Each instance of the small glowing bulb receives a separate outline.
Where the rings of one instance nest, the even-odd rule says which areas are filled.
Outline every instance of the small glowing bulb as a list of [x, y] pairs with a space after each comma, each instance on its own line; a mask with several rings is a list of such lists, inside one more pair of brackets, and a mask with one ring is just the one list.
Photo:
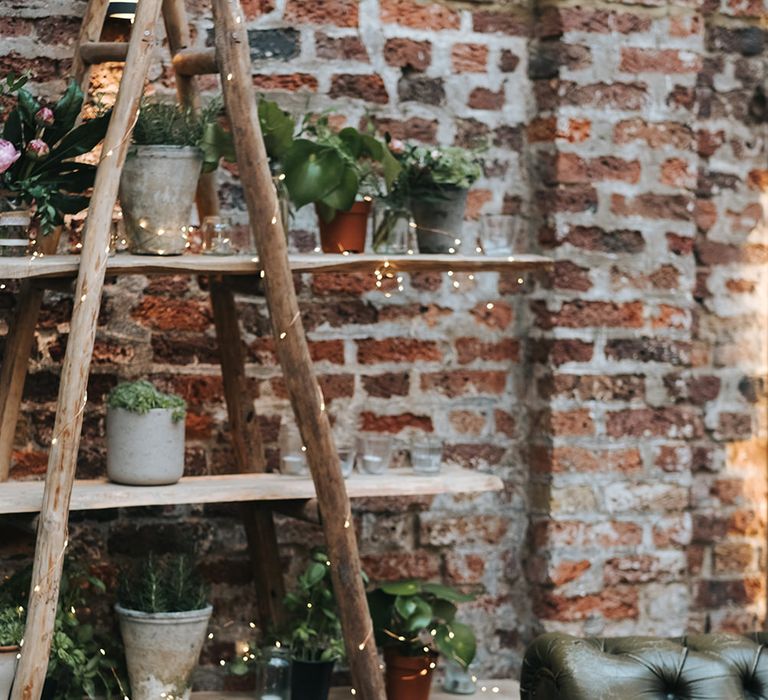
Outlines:
[[454, 639], [455, 635], [453, 631], [450, 631], [448, 635], [449, 639]]
[[455, 245], [460, 246], [461, 244], [461, 239], [456, 238], [454, 241]]
[[399, 636], [398, 639], [398, 641], [403, 642], [407, 641], [405, 640], [407, 639], [403, 636]]
[[210, 640], [214, 639], [214, 633], [212, 632], [208, 634], [208, 639]]
[[281, 332], [280, 336], [279, 336], [281, 340], [285, 339], [287, 335], [287, 333], [285, 332]]
[[302, 452], [306, 452], [307, 451], [307, 447], [304, 445], [302, 445], [301, 450]]
[[86, 294], [82, 294], [80, 298], [81, 303], [86, 301], [87, 297], [87, 295]]
[[517, 282], [522, 285], [524, 280], [522, 279], [524, 278], [518, 278]]
[[113, 154], [113, 150], [111, 149], [109, 149], [106, 154], [106, 157], [111, 157]]
[[347, 529], [350, 527], [350, 521], [347, 519], [345, 519], [344, 524], [344, 528]]
[[430, 632], [431, 636], [436, 636], [437, 632], [437, 630], [435, 629], [431, 629]]
[[365, 649], [365, 643], [362, 643], [358, 645], [359, 652], [360, 651], [364, 651]]
[[454, 247], [450, 247], [449, 249], [449, 253], [451, 254], [454, 254], [456, 252]]
[[249, 622], [249, 628], [254, 629], [256, 628], [256, 624], [253, 622]]
[[99, 651], [102, 656], [106, 656], [106, 652], [105, 649], [101, 648], [100, 647]]
[[435, 662], [431, 662], [429, 666], [430, 669], [434, 669], [436, 666]]
[[307, 608], [309, 609], [313, 609], [311, 608], [313, 607], [311, 602], [308, 602], [307, 604]]
[[452, 270], [449, 270], [447, 273], [448, 276], [451, 277], [455, 274], [454, 273]]
[[54, 437], [51, 441], [51, 445], [56, 445], [58, 441], [58, 438]]
[[76, 612], [76, 610], [74, 606], [71, 606], [70, 609], [70, 613], [74, 615]]
[[262, 278], [262, 280], [265, 276], [265, 272], [266, 271], [262, 270], [260, 272], [260, 278]]
[[226, 665], [226, 661], [223, 659], [222, 658], [219, 662], [219, 664], [222, 668], [223, 667]]
[[407, 254], [410, 255], [414, 255], [414, 250], [410, 249], [408, 249]]
[[345, 251], [342, 251], [342, 254], [343, 256], [347, 256], [351, 253], [347, 250], [343, 250]]
[[475, 248], [475, 252], [479, 254], [481, 254], [483, 251], [482, 247], [478, 246]]
[[277, 217], [273, 216], [271, 220], [271, 222], [274, 226], [277, 222]]
[[486, 308], [487, 310], [491, 310], [494, 308], [494, 304], [491, 302], [490, 302], [486, 304]]
[[353, 688], [351, 688], [350, 693], [351, 691], [351, 695], [355, 696], [356, 694], [356, 690]]
[[459, 288], [460, 287], [460, 283], [458, 281], [454, 281], [453, 283], [453, 287], [455, 288]]
[[275, 643], [275, 647], [277, 648], [281, 648], [281, 643], [278, 639]]
[[40, 585], [35, 585], [33, 589], [34, 592], [36, 593], [40, 591], [41, 590]]
[[475, 277], [473, 274], [469, 274], [468, 277], [469, 280], [472, 281], [476, 278]]

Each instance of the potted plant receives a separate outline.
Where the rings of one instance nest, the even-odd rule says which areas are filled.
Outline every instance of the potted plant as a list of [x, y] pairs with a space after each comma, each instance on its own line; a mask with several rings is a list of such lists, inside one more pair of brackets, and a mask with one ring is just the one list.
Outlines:
[[309, 113], [303, 120], [298, 138], [286, 141], [275, 154], [292, 202], [298, 208], [314, 202], [319, 221], [321, 245], [324, 252], [333, 253], [353, 252], [360, 253], [364, 251], [368, 219], [372, 198], [380, 191], [382, 177], [387, 186], [393, 182], [400, 169], [399, 164], [381, 141], [352, 127], [347, 127], [337, 132], [330, 126], [328, 114], [318, 115]]
[[298, 577], [296, 589], [286, 595], [284, 603], [289, 617], [287, 634], [285, 640], [289, 645], [292, 662], [292, 679], [291, 688], [292, 700], [327, 700], [335, 663], [344, 657], [344, 645], [342, 631], [332, 587], [327, 555], [320, 550], [312, 554], [310, 563], [304, 572]]
[[132, 571], [123, 576], [116, 606], [125, 653], [133, 700], [156, 700], [160, 698], [173, 698], [189, 700], [191, 692], [191, 679], [203, 645], [212, 609], [207, 600], [207, 588], [187, 556], [179, 555], [161, 558], [151, 554]]
[[120, 181], [119, 196], [131, 252], [139, 254], [174, 255], [183, 253], [187, 244], [187, 235], [197, 185], [201, 172], [212, 172], [217, 168], [221, 156], [232, 159], [231, 139], [218, 123], [221, 101], [216, 98], [199, 111], [170, 102], [144, 99], [140, 109]]
[[16, 103], [3, 120], [2, 137], [0, 141], [0, 256], [17, 256], [27, 254], [30, 231], [36, 229], [42, 237], [38, 242], [38, 252], [55, 253], [59, 227], [63, 224], [65, 215], [78, 213], [88, 206], [87, 192], [94, 182], [96, 167], [91, 164], [76, 162], [76, 158], [90, 152], [104, 137], [110, 117], [108, 111], [75, 127], [85, 98], [77, 83], [71, 82], [61, 98], [51, 106], [42, 105], [24, 86], [27, 79], [10, 74], [0, 85], [0, 97]]
[[186, 403], [180, 396], [161, 392], [147, 380], [119, 384], [111, 391], [107, 403], [107, 476], [113, 482], [130, 485], [162, 485], [175, 483], [183, 476]]
[[20, 606], [5, 606], [0, 609], [0, 700], [8, 700], [14, 677], [24, 631], [24, 609]]
[[438, 653], [466, 668], [474, 658], [476, 647], [475, 635], [470, 627], [456, 620], [457, 603], [473, 600], [473, 596], [462, 594], [444, 585], [411, 580], [383, 585], [369, 593], [368, 600], [377, 642], [384, 650], [386, 669], [386, 687], [388, 700], [427, 700]]
[[470, 186], [481, 176], [482, 171], [475, 153], [459, 147], [432, 147], [407, 145], [398, 156], [403, 168], [395, 186], [395, 191], [400, 191], [402, 198], [406, 198], [409, 203], [417, 229], [418, 246], [421, 253], [455, 253], [461, 242], [468, 193]]

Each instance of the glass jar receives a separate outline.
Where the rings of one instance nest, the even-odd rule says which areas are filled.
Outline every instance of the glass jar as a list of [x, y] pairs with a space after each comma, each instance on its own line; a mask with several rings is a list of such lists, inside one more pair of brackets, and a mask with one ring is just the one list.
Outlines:
[[410, 211], [402, 207], [395, 207], [381, 200], [376, 200], [373, 213], [373, 236], [372, 247], [377, 253], [394, 255], [405, 254], [410, 250], [414, 250], [416, 245], [413, 239], [415, 228]]
[[235, 253], [235, 249], [232, 243], [231, 236], [232, 222], [227, 218], [216, 216], [209, 216], [204, 219], [201, 227], [202, 243], [202, 252], [211, 255], [231, 255]]
[[410, 453], [412, 467], [415, 473], [424, 474], [439, 474], [442, 468], [443, 444], [439, 438], [426, 438], [415, 439], [411, 446]]
[[393, 438], [389, 435], [373, 434], [362, 434], [358, 441], [358, 454], [360, 466], [365, 473], [372, 474], [383, 474], [388, 470], [394, 446]]
[[445, 673], [443, 683], [443, 688], [448, 694], [465, 695], [473, 695], [476, 691], [477, 679], [471, 669], [464, 667], [452, 659], [447, 659], [445, 665]]
[[280, 452], [280, 470], [282, 474], [297, 476], [309, 476], [309, 471], [305, 451], [300, 433], [295, 424], [291, 423], [282, 423], [280, 427], [278, 439]]
[[291, 665], [289, 651], [281, 647], [273, 646], [263, 648], [257, 668], [256, 679], [256, 700], [291, 700]]

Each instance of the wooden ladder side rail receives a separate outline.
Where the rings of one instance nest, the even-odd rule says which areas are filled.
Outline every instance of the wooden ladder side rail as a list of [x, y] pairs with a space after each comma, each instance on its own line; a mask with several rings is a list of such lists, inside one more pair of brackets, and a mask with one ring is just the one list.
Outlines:
[[[248, 392], [243, 344], [234, 294], [224, 277], [211, 276], [209, 282], [211, 303], [219, 350], [224, 393], [227, 407], [236, 468], [239, 473], [264, 473], [267, 469], [262, 439], [253, 398]], [[272, 510], [267, 503], [243, 503], [240, 508], [246, 534], [255, 584], [258, 619], [262, 630], [277, 628], [283, 620], [285, 588]], [[170, 50], [173, 60], [189, 47], [191, 39], [184, 0], [163, 0], [163, 15]], [[218, 214], [219, 202], [214, 172], [201, 175], [197, 190], [197, 204], [200, 220], [206, 216]], [[195, 108], [199, 107], [199, 93], [195, 78], [176, 73], [177, 90], [181, 103]]]
[[213, 0], [216, 45], [225, 103], [229, 115], [251, 226], [265, 273], [265, 290], [278, 354], [293, 407], [304, 442], [321, 512], [333, 583], [337, 598], [351, 672], [357, 693], [363, 700], [384, 700], [385, 692], [361, 572], [361, 566], [350, 506], [325, 406], [316, 377], [299, 311], [276, 194], [269, 170], [250, 76], [251, 68], [242, 9], [238, 0]]
[[102, 160], [98, 169], [89, 211], [89, 230], [82, 251], [68, 342], [62, 369], [57, 412], [49, 458], [38, 531], [25, 633], [25, 638], [11, 700], [39, 700], [45, 679], [56, 613], [63, 561], [67, 542], [67, 523], [84, 412], [87, 384], [105, 275], [113, 208], [130, 134], [140, 102], [155, 42], [155, 29], [160, 11], [161, 0], [141, 0], [138, 5], [131, 38], [127, 63], [103, 146]]
[[[35, 331], [44, 295], [43, 286], [24, 280], [17, 297], [18, 306], [6, 338], [6, 347], [0, 372], [0, 482], [8, 479], [10, 470], [14, 440]], [[99, 39], [106, 16], [109, 0], [89, 0], [75, 47], [71, 75], [80, 85], [83, 92], [87, 92], [90, 78], [90, 66], [82, 60], [81, 49], [85, 44]]]

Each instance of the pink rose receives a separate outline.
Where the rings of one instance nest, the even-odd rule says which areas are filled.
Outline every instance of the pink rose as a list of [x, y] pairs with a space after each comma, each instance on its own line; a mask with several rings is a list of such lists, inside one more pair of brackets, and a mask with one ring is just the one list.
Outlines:
[[35, 120], [38, 125], [44, 127], [49, 127], [53, 125], [55, 120], [54, 113], [50, 108], [46, 107], [42, 107], [35, 115]]
[[15, 146], [10, 142], [6, 140], [0, 139], [0, 174], [1, 174], [8, 170], [20, 156], [20, 152], [16, 150]]
[[389, 148], [392, 153], [397, 154], [402, 154], [405, 150], [405, 143], [398, 139], [392, 139], [389, 144]]
[[40, 159], [44, 158], [49, 154], [50, 150], [49, 146], [41, 139], [33, 139], [27, 144], [26, 151], [27, 154], [34, 159]]

